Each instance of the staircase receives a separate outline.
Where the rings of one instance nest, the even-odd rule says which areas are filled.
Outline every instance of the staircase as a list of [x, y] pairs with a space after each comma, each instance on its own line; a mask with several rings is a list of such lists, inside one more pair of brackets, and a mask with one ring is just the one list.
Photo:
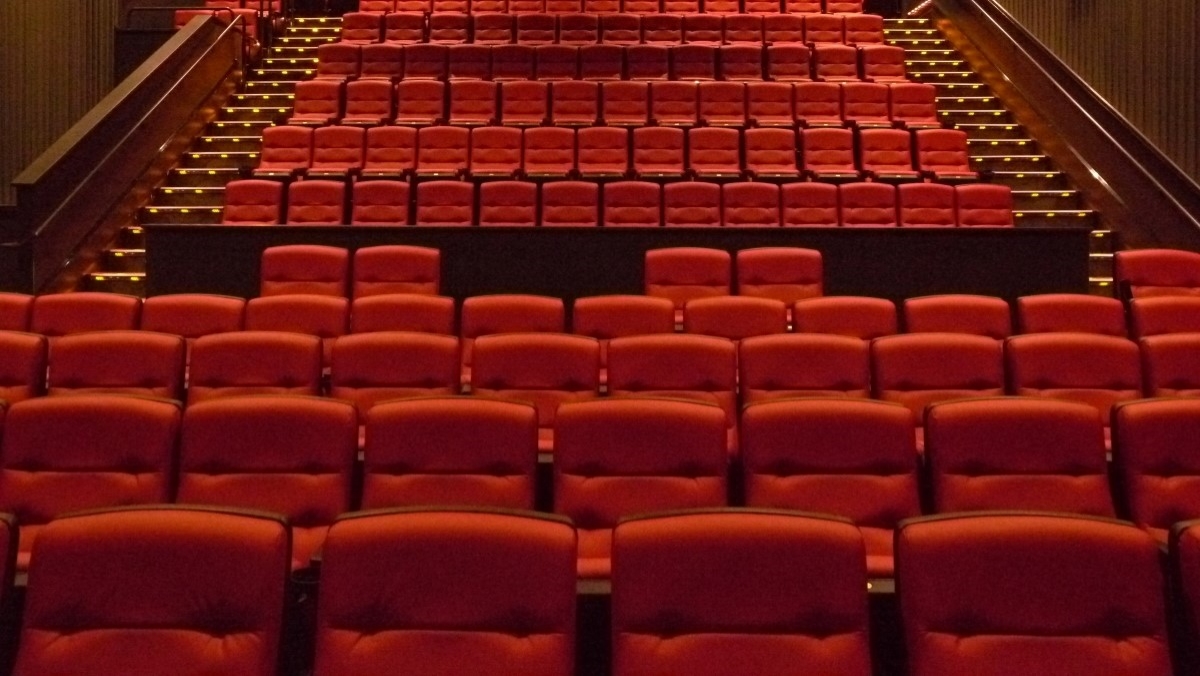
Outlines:
[[1110, 231], [1097, 228], [1098, 218], [1086, 205], [1065, 174], [1057, 169], [1011, 114], [938, 30], [928, 18], [885, 20], [885, 36], [889, 43], [904, 47], [907, 53], [906, 68], [910, 80], [933, 84], [938, 90], [938, 109], [943, 122], [966, 132], [974, 170], [992, 172], [995, 182], [1013, 188], [1016, 225], [1021, 226], [1072, 226], [1092, 228], [1089, 281], [1091, 292], [1098, 295], [1113, 296], [1112, 267], [1113, 238]]
[[[339, 40], [341, 18], [292, 17], [281, 37], [276, 38], [255, 67], [250, 70], [240, 92], [232, 96], [152, 196], [149, 204], [140, 210], [138, 223], [206, 224], [220, 222], [224, 185], [238, 177], [240, 168], [257, 165], [262, 129], [290, 114], [295, 83], [313, 76], [317, 63], [316, 49], [322, 43]], [[85, 275], [83, 289], [145, 295], [145, 257], [143, 230], [140, 225], [132, 224], [123, 228], [111, 248], [104, 252], [97, 270]]]
[[[1096, 228], [1097, 218], [1062, 171], [1058, 171], [997, 98], [928, 19], [888, 19], [885, 24], [886, 40], [907, 49], [906, 65], [910, 80], [933, 83], [939, 90], [938, 107], [943, 121], [967, 133], [974, 169], [991, 171], [995, 181], [1013, 188], [1017, 226], [1093, 227], [1090, 280], [1092, 293], [1112, 296], [1112, 232]], [[341, 18], [294, 17], [248, 76], [240, 92], [232, 97], [139, 213], [139, 223], [203, 224], [220, 222], [224, 185], [239, 176], [239, 169], [256, 165], [262, 129], [290, 114], [295, 82], [311, 77], [316, 67], [316, 46], [339, 39]], [[144, 241], [140, 224], [124, 227], [113, 247], [104, 252], [99, 269], [86, 275], [83, 288], [144, 295], [145, 262]]]

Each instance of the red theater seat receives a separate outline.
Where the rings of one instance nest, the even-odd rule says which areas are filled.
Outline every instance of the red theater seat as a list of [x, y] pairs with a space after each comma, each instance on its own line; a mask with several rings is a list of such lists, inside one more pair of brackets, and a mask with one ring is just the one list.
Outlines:
[[898, 209], [901, 227], [955, 227], [957, 223], [954, 188], [948, 185], [933, 183], [905, 183], [897, 188]]
[[440, 251], [426, 247], [402, 245], [384, 245], [359, 248], [354, 252], [352, 292], [355, 298], [382, 294], [411, 293], [436, 295], [439, 290], [441, 260]]
[[50, 348], [47, 395], [69, 395], [111, 393], [179, 400], [183, 399], [186, 342], [181, 336], [147, 331], [97, 331], [60, 337]]
[[419, 183], [416, 188], [415, 223], [419, 226], [470, 226], [474, 223], [473, 210], [474, 203], [473, 186], [469, 182], [453, 180], [436, 180]]
[[484, 182], [479, 188], [479, 226], [525, 226], [532, 227], [537, 224], [537, 184], [526, 181], [511, 181], [504, 180]]
[[991, 398], [931, 404], [925, 416], [926, 458], [929, 469], [932, 505], [936, 512], [959, 512], [983, 510], [1046, 510], [1111, 517], [1115, 515], [1108, 479], [1101, 417], [1094, 408], [1079, 403], [1021, 398]]
[[178, 673], [183, 669], [199, 673], [271, 676], [277, 673], [285, 602], [289, 537], [286, 523], [276, 516], [199, 507], [146, 507], [79, 514], [61, 518], [45, 528], [30, 569], [16, 674], [80, 673], [103, 674]]
[[963, 227], [1014, 227], [1014, 221], [1012, 189], [1007, 186], [996, 184], [965, 184], [956, 186], [956, 197], [959, 225]]
[[48, 351], [48, 340], [43, 335], [11, 331], [0, 331], [0, 399], [10, 405], [45, 394]]
[[812, 399], [763, 403], [747, 407], [743, 415], [742, 449], [746, 480], [746, 500], [749, 507], [799, 510], [813, 513], [832, 514], [851, 519], [862, 533], [866, 551], [866, 572], [872, 577], [890, 578], [894, 575], [893, 532], [900, 520], [920, 515], [918, 464], [911, 418], [903, 407], [873, 401]]
[[1163, 297], [1146, 297], [1134, 298], [1129, 301], [1130, 326], [1134, 337], [1145, 337], [1169, 333], [1200, 333], [1200, 299], [1186, 296], [1165, 296]]
[[532, 405], [515, 402], [461, 397], [434, 397], [391, 402], [374, 407], [367, 418], [363, 498], [364, 509], [436, 504], [447, 505], [490, 506], [513, 509], [532, 509], [534, 504], [534, 476], [537, 458], [537, 411]]
[[7, 331], [26, 331], [29, 327], [32, 308], [35, 296], [27, 294], [0, 292], [0, 330]]
[[798, 333], [823, 333], [850, 336], [866, 340], [897, 333], [898, 325], [895, 304], [888, 300], [878, 298], [847, 296], [831, 296], [801, 300], [793, 306], [794, 330]]
[[966, 674], [982, 676], [1019, 673], [1079, 676], [1090, 674], [1171, 674], [1172, 667], [1168, 644], [1160, 552], [1151, 537], [1130, 525], [1112, 521], [1058, 515], [998, 514], [932, 517], [903, 524], [897, 535], [897, 588], [911, 676]]
[[751, 249], [742, 249], [736, 253], [737, 289], [738, 295], [780, 300], [790, 305], [799, 300], [822, 295], [823, 279], [822, 255], [820, 251], [795, 247], [763, 247]]
[[863, 676], [871, 673], [867, 602], [862, 537], [850, 523], [822, 516], [739, 510], [735, 512], [714, 511], [626, 518], [614, 529], [612, 597], [613, 675], [624, 676], [645, 673], [683, 673], [705, 676], [751, 670], [758, 674], [801, 672]]
[[333, 344], [331, 366], [330, 396], [354, 404], [361, 419], [377, 404], [395, 399], [458, 394], [460, 387], [460, 354], [458, 340], [453, 336], [411, 332], [376, 331], [339, 337]]
[[241, 331], [203, 336], [194, 342], [189, 375], [188, 406], [211, 399], [250, 394], [296, 394], [315, 395], [319, 393], [322, 357], [321, 340], [315, 336], [269, 331]]
[[345, 297], [350, 265], [350, 254], [345, 248], [316, 245], [286, 245], [264, 248], [261, 259], [261, 296], [300, 294], [322, 295]]
[[[351, 225], [406, 225], [410, 223], [410, 187], [405, 181], [384, 180], [366, 180], [354, 182], [350, 221]], [[397, 127], [382, 127], [381, 129], [405, 129]], [[411, 157], [407, 166], [412, 167]], [[410, 137], [415, 140], [415, 133]]]
[[1192, 333], [1155, 335], [1141, 339], [1140, 346], [1146, 394], [1153, 397], [1200, 396], [1200, 334]]
[[351, 310], [351, 333], [365, 333], [379, 331], [413, 331], [455, 336], [455, 310], [454, 299], [425, 293], [386, 293], [357, 298], [353, 302]]
[[[721, 250], [689, 247], [648, 250], [645, 255], [645, 295], [668, 298], [680, 311], [689, 299], [731, 295], [732, 260], [729, 253]], [[673, 225], [670, 202], [670, 194], [672, 186], [684, 184], [669, 184], [667, 188], [666, 225]]]
[[1166, 543], [1171, 525], [1200, 517], [1200, 464], [1200, 399], [1161, 399], [1130, 402], [1117, 405], [1113, 411], [1113, 460], [1116, 482], [1122, 502], [1127, 508], [1132, 521], [1153, 534], [1160, 543]]
[[641, 181], [618, 181], [604, 185], [603, 205], [604, 209], [603, 226], [636, 227], [658, 227], [662, 225], [662, 188], [658, 184]]
[[29, 565], [29, 554], [45, 525], [63, 514], [102, 507], [167, 502], [171, 496], [171, 475], [182, 410], [176, 402], [109, 394], [82, 394], [73, 396], [37, 398], [14, 404], [5, 415], [3, 437], [4, 456], [0, 474], [0, 510], [14, 514], [21, 525], [18, 565], [23, 570]]
[[247, 301], [245, 317], [245, 327], [247, 331], [289, 332], [316, 336], [322, 339], [324, 357], [327, 364], [333, 339], [348, 332], [350, 303], [347, 298], [305, 294], [292, 294], [257, 298]]
[[870, 396], [870, 369], [868, 343], [860, 338], [823, 334], [779, 334], [751, 338], [741, 341], [739, 348], [739, 383], [744, 404], [801, 397], [839, 397], [866, 398]]
[[571, 518], [578, 530], [578, 577], [585, 579], [606, 579], [612, 571], [612, 530], [624, 516], [664, 510], [724, 506], [726, 502], [726, 466], [725, 415], [718, 407], [701, 403], [655, 399], [622, 399], [564, 404], [557, 419], [554, 470], [554, 502], [556, 512]]
[[[345, 223], [346, 185], [342, 180], [302, 180], [290, 184], [288, 191], [288, 206], [286, 216], [286, 225], [337, 225]], [[361, 147], [360, 149], [359, 166], [361, 166]]]
[[1012, 334], [1012, 322], [1008, 303], [999, 297], [958, 294], [946, 294], [906, 299], [903, 304], [905, 324], [908, 332], [939, 332], [964, 333], [1002, 339]]
[[1083, 294], [1043, 294], [1017, 298], [1017, 319], [1021, 333], [1068, 331], [1127, 337], [1124, 305], [1115, 299]]
[[1143, 249], [1117, 252], [1114, 258], [1114, 275], [1118, 284], [1127, 289], [1128, 296], [1134, 298], [1169, 295], [1200, 296], [1200, 253], [1169, 249]]
[[39, 295], [34, 299], [31, 312], [29, 331], [47, 336], [53, 342], [56, 337], [78, 333], [105, 330], [134, 330], [138, 328], [142, 299], [122, 294], [97, 292], [74, 292], [72, 293]]
[[291, 566], [293, 570], [307, 568], [314, 554], [320, 550], [327, 530], [340, 514], [350, 510], [351, 479], [358, 446], [355, 407], [343, 402], [307, 397], [283, 396], [229, 397], [188, 406], [181, 435], [178, 498], [179, 503], [216, 505], [268, 511], [286, 516], [292, 532]]
[[684, 309], [684, 330], [688, 333], [719, 336], [736, 341], [755, 336], [787, 333], [787, 304], [780, 300], [745, 296], [724, 296], [720, 297], [694, 299], [687, 302]]
[[[316, 631], [316, 672], [322, 674], [379, 673], [450, 673], [466, 664], [487, 665], [491, 676], [570, 676], [574, 671], [575, 625], [574, 529], [565, 520], [535, 513], [437, 510], [350, 514], [334, 523], [322, 556], [320, 597]], [[516, 575], [494, 575], [499, 570], [521, 572]], [[377, 581], [386, 579], [395, 582], [381, 586]]]
[[840, 227], [839, 191], [836, 185], [830, 183], [808, 182], [788, 182], [781, 186], [781, 218], [783, 227]]
[[779, 227], [781, 223], [779, 207], [779, 185], [763, 182], [735, 182], [722, 185], [722, 222], [725, 227]]

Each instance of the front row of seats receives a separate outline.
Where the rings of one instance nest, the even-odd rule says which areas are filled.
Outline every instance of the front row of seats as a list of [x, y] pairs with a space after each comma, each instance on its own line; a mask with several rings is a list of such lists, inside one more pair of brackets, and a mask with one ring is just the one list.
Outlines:
[[[1175, 661], [1168, 639], [1169, 616], [1182, 617], [1183, 644], [1200, 642], [1200, 526], [1185, 523], [1174, 534], [1166, 573], [1155, 541], [1126, 523], [1065, 515], [1000, 513], [914, 519], [897, 531], [897, 591], [912, 676], [1027, 674], [1170, 676]], [[70, 516], [47, 526], [32, 559], [16, 673], [175, 673], [180, 663], [239, 676], [274, 676], [284, 623], [288, 534], [285, 521], [268, 515], [199, 508], [135, 508]], [[345, 515], [332, 526], [321, 563], [315, 643], [315, 676], [361, 673], [450, 673], [463, 663], [485, 664], [493, 676], [569, 676], [574, 673], [577, 600], [574, 570], [575, 531], [566, 519], [528, 513], [426, 509]], [[802, 513], [725, 510], [651, 515], [626, 519], [614, 530], [611, 628], [613, 676], [653, 673], [723, 674], [784, 673], [793, 669], [845, 676], [872, 674], [867, 585], [860, 534], [837, 518]], [[1164, 594], [1168, 576], [1177, 583], [1177, 594]]]

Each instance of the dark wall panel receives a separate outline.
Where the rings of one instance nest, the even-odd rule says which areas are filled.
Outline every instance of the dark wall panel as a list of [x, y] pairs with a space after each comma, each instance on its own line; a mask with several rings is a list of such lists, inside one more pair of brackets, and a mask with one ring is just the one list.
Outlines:
[[1119, 2], [1095, 2], [1091, 0], [995, 0], [1070, 67], [1187, 174], [1200, 183], [1200, 8], [1196, 0], [1138, 0]]
[[10, 183], [24, 168], [73, 125], [112, 88], [112, 63], [113, 29], [119, 14], [120, 0], [0, 0], [0, 204], [13, 204], [16, 198]]

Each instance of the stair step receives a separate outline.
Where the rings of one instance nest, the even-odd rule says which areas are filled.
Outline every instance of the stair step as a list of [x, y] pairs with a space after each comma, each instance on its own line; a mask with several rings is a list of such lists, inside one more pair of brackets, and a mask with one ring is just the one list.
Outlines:
[[1024, 210], [1028, 209], [1056, 211], [1067, 210], [1076, 210], [1081, 207], [1079, 193], [1075, 190], [1069, 189], [1065, 190], [1013, 190], [1013, 198], [1018, 210]]
[[917, 73], [936, 72], [958, 72], [966, 69], [966, 63], [960, 60], [916, 59], [906, 59], [905, 64], [910, 79]]
[[294, 94], [295, 86], [299, 80], [278, 80], [274, 79], [268, 80], [261, 80], [249, 81], [245, 84], [244, 91], [247, 94]]
[[955, 84], [964, 83], [978, 83], [976, 74], [970, 71], [938, 70], [930, 70], [924, 71], [908, 72], [908, 79], [918, 82], [933, 84], [951, 83]]
[[139, 225], [126, 225], [119, 230], [115, 240], [114, 245], [120, 248], [135, 249], [145, 249], [145, 236], [144, 229]]
[[215, 224], [221, 221], [222, 207], [161, 206], [147, 206], [140, 209], [139, 221], [144, 224]]
[[316, 69], [280, 69], [276, 70], [270, 69], [257, 68], [251, 71], [251, 77], [264, 80], [274, 80], [282, 82], [288, 82], [293, 84], [297, 82], [312, 78], [316, 73]]
[[1017, 139], [1028, 138], [1026, 131], [1022, 125], [1011, 123], [958, 123], [953, 125], [955, 129], [966, 132], [969, 139]]
[[193, 147], [196, 151], [207, 152], [257, 152], [261, 150], [261, 133], [252, 135], [237, 135], [205, 136], [199, 139]]
[[1029, 138], [1018, 139], [992, 138], [968, 138], [968, 151], [972, 156], [991, 157], [1014, 155], [1030, 155], [1037, 152], [1037, 144]]
[[152, 205], [156, 207], [222, 207], [224, 202], [224, 185], [220, 186], [198, 186], [164, 187], [156, 189]]
[[257, 165], [259, 153], [255, 152], [211, 152], [193, 151], [185, 153], [182, 166], [189, 168], [226, 168], [253, 167]]
[[908, 48], [921, 49], [949, 49], [949, 44], [947, 40], [939, 35], [926, 37], [915, 36], [913, 37], [895, 36], [888, 36], [888, 42], [895, 45]]
[[270, 107], [291, 106], [296, 94], [291, 91], [272, 91], [270, 92], [252, 92], [238, 93], [231, 97], [231, 107]]
[[277, 39], [277, 44], [287, 47], [315, 47], [326, 43], [339, 41], [339, 35], [333, 33], [333, 35], [293, 36], [286, 36]]
[[1116, 238], [1113, 232], [1107, 229], [1096, 229], [1091, 234], [1091, 251], [1094, 253], [1105, 253], [1111, 255], [1116, 247]]
[[999, 184], [1006, 185], [1015, 190], [1058, 190], [1065, 189], [1070, 185], [1064, 173], [1056, 171], [993, 171], [993, 182]]
[[145, 249], [108, 249], [104, 253], [102, 260], [105, 271], [112, 272], [145, 273]]
[[1014, 212], [1014, 219], [1017, 226], [1028, 227], [1092, 227], [1096, 213], [1088, 209], [1076, 210], [1035, 210], [1019, 210]]
[[119, 293], [141, 297], [145, 297], [145, 274], [141, 272], [92, 272], [85, 275], [83, 281], [83, 289], [90, 291], [96, 291], [112, 293]]
[[[975, 81], [962, 82], [944, 81], [938, 80], [927, 82], [935, 87], [938, 99], [957, 99], [965, 97], [986, 98], [990, 92], [986, 85]], [[989, 107], [1000, 108], [999, 103], [994, 103]]]
[[1002, 171], [1052, 171], [1053, 166], [1045, 155], [1019, 155], [1012, 154], [1008, 155], [971, 156], [971, 168], [977, 171], [983, 170]]
[[230, 181], [239, 179], [239, 170], [235, 168], [215, 168], [199, 169], [177, 168], [169, 172], [166, 179], [165, 187], [223, 187]]
[[937, 29], [926, 24], [919, 26], [892, 26], [885, 23], [884, 30], [885, 37], [891, 40], [907, 37], [918, 38], [927, 38], [942, 37]]
[[219, 119], [223, 120], [246, 121], [271, 121], [288, 117], [292, 110], [292, 106], [282, 107], [257, 107], [227, 106], [222, 108], [219, 114]]
[[267, 120], [248, 120], [244, 121], [226, 120], [217, 120], [210, 123], [205, 133], [218, 136], [225, 135], [249, 135], [260, 136], [263, 129], [271, 125], [273, 121]]
[[1112, 254], [1101, 254], [1093, 253], [1089, 255], [1089, 276], [1094, 277], [1106, 277], [1111, 278], [1113, 275], [1113, 258]]
[[923, 47], [921, 48], [906, 48], [906, 59], [910, 59], [918, 57], [922, 59], [948, 59], [959, 58], [957, 52], [951, 48], [937, 49]]
[[945, 108], [939, 104], [938, 115], [942, 122], [951, 124], [987, 122], [996, 123], [1011, 122], [1011, 116], [1006, 110], [972, 110], [952, 108]]

